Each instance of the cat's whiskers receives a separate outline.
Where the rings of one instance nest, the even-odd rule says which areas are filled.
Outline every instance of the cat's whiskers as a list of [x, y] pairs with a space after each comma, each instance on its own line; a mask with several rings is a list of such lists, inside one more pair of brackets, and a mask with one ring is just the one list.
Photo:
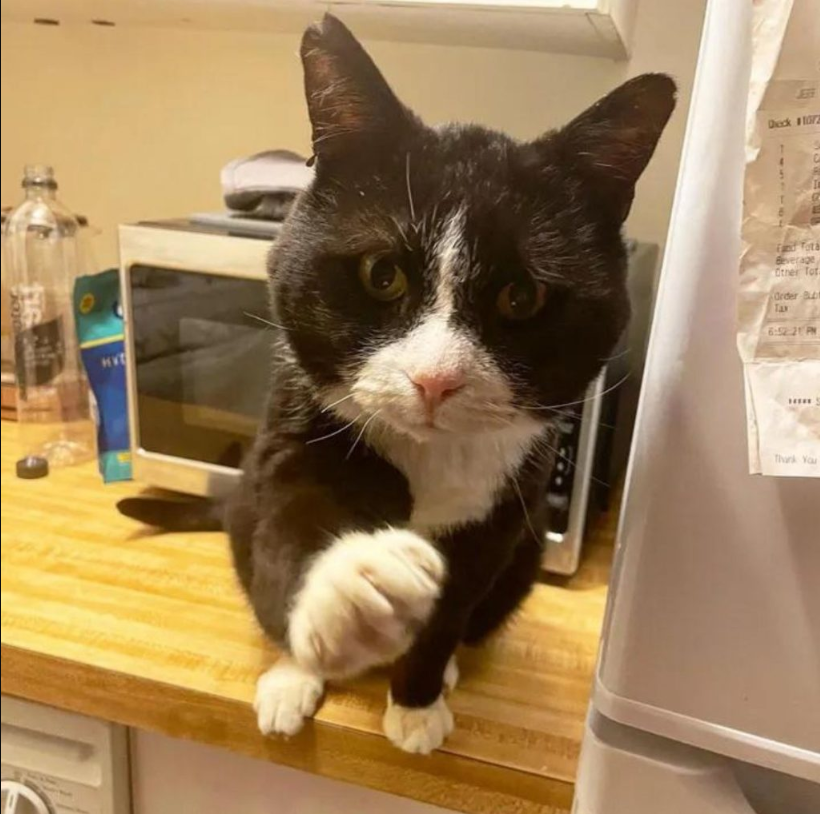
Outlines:
[[538, 537], [530, 518], [525, 501], [516, 477], [515, 477], [514, 473], [511, 477], [512, 483], [521, 504], [526, 524], [530, 531], [535, 542], [540, 545], [541, 542]]
[[395, 216], [391, 216], [392, 221], [396, 227], [403, 242], [406, 248], [410, 249], [410, 243], [408, 239], [407, 235], [404, 229], [399, 220]]
[[314, 439], [310, 439], [305, 442], [307, 446], [331, 438], [340, 434], [354, 425], [355, 425], [364, 413], [363, 410], [356, 418], [338, 429], [332, 432]]
[[327, 129], [327, 131], [313, 139], [314, 148], [318, 145], [330, 139], [340, 137], [346, 135], [355, 135], [358, 131], [354, 129], [338, 127], [331, 129]]
[[[513, 418], [520, 412], [512, 404], [506, 405], [487, 400], [482, 400], [477, 411], [481, 413]], [[471, 405], [466, 405], [464, 409], [470, 409]]]
[[352, 392], [329, 404], [324, 406], [320, 411], [320, 413], [325, 413], [331, 410], [336, 406], [349, 399], [353, 398], [356, 395]]
[[578, 405], [585, 404], [601, 397], [621, 386], [631, 375], [631, 371], [628, 371], [625, 375], [620, 378], [616, 383], [593, 395], [582, 399], [558, 404], [548, 405], [535, 405], [528, 408], [534, 410], [544, 410], [555, 411], [559, 408], [568, 407]]
[[[539, 436], [535, 441], [535, 445], [543, 447], [567, 463], [569, 471], [577, 467], [577, 463], [565, 455], [560, 452], [558, 448], [550, 444], [543, 436]], [[606, 482], [601, 480], [590, 473], [589, 476], [591, 480], [608, 489], [612, 486]]]
[[416, 215], [414, 202], [412, 194], [412, 189], [410, 175], [410, 152], [406, 152], [405, 178], [411, 219], [411, 223], [416, 223]]
[[602, 358], [600, 361], [607, 362], [615, 360], [623, 357], [629, 354], [631, 349], [625, 348], [624, 350], [611, 356]]
[[243, 315], [250, 318], [258, 321], [270, 327], [276, 328], [282, 330], [286, 331], [289, 329], [287, 327], [277, 323], [271, 321], [259, 315], [248, 312], [243, 312]]
[[376, 410], [364, 423], [360, 431], [349, 450], [345, 458], [347, 460], [350, 458], [358, 444], [364, 436], [367, 429], [373, 420], [377, 417], [381, 410]]
[[[581, 422], [584, 419], [581, 413], [574, 412], [536, 405], [529, 407], [522, 405], [522, 409], [542, 410], [546, 410], [560, 417], [564, 420], [569, 421]], [[615, 425], [599, 419], [598, 424], [608, 429], [612, 430], [616, 429]]]

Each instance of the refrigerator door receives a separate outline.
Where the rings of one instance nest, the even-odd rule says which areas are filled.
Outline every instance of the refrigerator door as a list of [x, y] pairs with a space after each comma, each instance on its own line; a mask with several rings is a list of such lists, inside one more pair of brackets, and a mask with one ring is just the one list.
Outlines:
[[[708, 9], [642, 393], [594, 698], [595, 709], [606, 717], [649, 732], [811, 780], [820, 781], [820, 480], [760, 477], [748, 475], [743, 380], [735, 339], [745, 111], [749, 76], [750, 4], [745, 0], [712, 0]], [[820, 15], [807, 14], [800, 24], [820, 26]]]

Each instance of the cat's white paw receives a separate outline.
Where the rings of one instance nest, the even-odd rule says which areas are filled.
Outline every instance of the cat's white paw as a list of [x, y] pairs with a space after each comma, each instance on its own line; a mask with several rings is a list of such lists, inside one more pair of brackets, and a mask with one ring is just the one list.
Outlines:
[[277, 734], [288, 736], [294, 735], [302, 728], [305, 718], [312, 717], [316, 710], [324, 688], [324, 681], [314, 674], [310, 673], [288, 659], [282, 659], [259, 677], [257, 684], [254, 705], [259, 729], [264, 735]]
[[432, 545], [409, 530], [387, 529], [370, 534], [355, 532], [342, 536], [317, 558], [307, 575], [304, 585], [295, 599], [289, 621], [289, 639], [294, 659], [309, 671], [328, 677], [343, 677], [357, 674], [371, 667], [393, 661], [410, 647], [415, 633], [428, 619], [440, 594], [445, 574], [444, 559]]
[[452, 715], [442, 695], [430, 706], [418, 708], [404, 707], [394, 703], [388, 695], [388, 706], [383, 717], [383, 729], [385, 734], [392, 743], [404, 751], [426, 755], [441, 746], [447, 736], [452, 732], [454, 724]]
[[460, 673], [456, 655], [452, 654], [446, 666], [443, 677], [443, 683], [446, 690], [450, 692], [455, 689], [459, 681]]

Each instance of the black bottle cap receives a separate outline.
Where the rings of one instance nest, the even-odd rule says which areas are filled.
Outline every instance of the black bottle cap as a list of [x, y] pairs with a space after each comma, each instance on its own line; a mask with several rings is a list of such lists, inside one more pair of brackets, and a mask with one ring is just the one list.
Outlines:
[[49, 465], [47, 459], [39, 456], [28, 456], [21, 459], [16, 462], [16, 473], [17, 477], [25, 479], [35, 479], [47, 476], [49, 473]]

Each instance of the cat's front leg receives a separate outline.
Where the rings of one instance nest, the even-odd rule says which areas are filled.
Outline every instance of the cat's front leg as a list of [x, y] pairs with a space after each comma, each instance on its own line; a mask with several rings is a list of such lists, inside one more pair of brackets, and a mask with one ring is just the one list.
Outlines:
[[453, 690], [458, 679], [458, 670], [455, 657], [455, 650], [461, 636], [462, 626], [455, 617], [442, 616], [435, 620], [419, 637], [411, 649], [394, 667], [383, 724], [384, 733], [392, 743], [404, 751], [426, 755], [439, 747], [454, 728], [453, 717], [445, 698], [445, 690]]
[[306, 566], [302, 585], [293, 598], [286, 624], [289, 655], [282, 656], [258, 681], [254, 705], [260, 730], [265, 734], [294, 735], [301, 729], [305, 719], [314, 716], [323, 692], [326, 678], [356, 675], [375, 665], [392, 662], [409, 648], [417, 631], [428, 621], [440, 593], [445, 571], [443, 558], [431, 544], [410, 531], [389, 528], [370, 533], [357, 532], [340, 535]]
[[341, 535], [313, 561], [293, 602], [288, 622], [288, 638], [292, 655], [298, 665], [313, 674], [335, 678], [356, 675], [374, 666], [393, 662], [410, 648], [416, 635], [429, 620], [440, 595], [445, 574], [444, 559], [432, 544], [409, 530], [387, 528], [370, 533], [352, 532]]
[[[434, 613], [409, 650], [394, 666], [383, 725], [386, 736], [403, 751], [426, 754], [438, 748], [452, 731], [454, 721], [443, 692], [457, 681], [457, 670], [454, 659], [455, 650], [468, 631], [473, 611], [488, 595], [500, 576], [514, 559], [514, 547], [520, 532], [520, 504], [512, 497], [498, 505], [486, 523], [466, 526], [439, 537], [436, 544], [445, 553], [448, 565], [448, 577]], [[519, 602], [524, 592], [518, 592], [515, 600]]]
[[260, 676], [257, 682], [255, 698], [253, 705], [260, 731], [265, 735], [276, 734], [288, 736], [294, 735], [300, 731], [306, 718], [311, 718], [316, 712], [324, 690], [324, 678], [301, 667], [288, 656], [284, 654], [273, 666]]

